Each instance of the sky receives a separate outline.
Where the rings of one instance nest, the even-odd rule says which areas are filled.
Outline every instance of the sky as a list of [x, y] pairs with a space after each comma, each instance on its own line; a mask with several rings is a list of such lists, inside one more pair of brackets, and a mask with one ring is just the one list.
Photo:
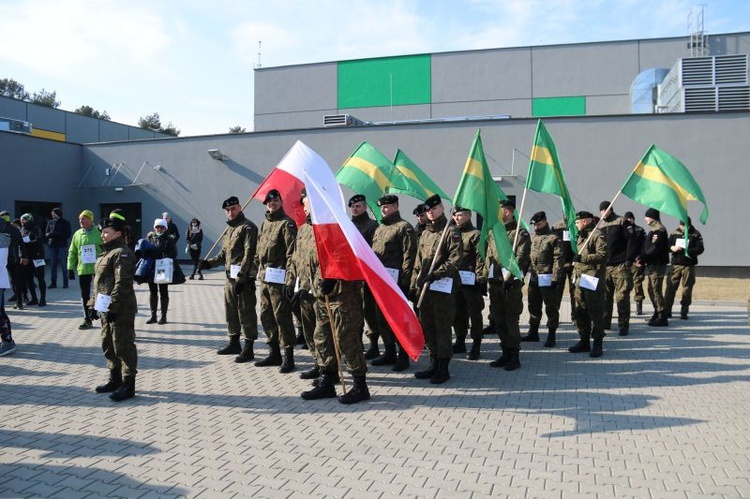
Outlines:
[[[0, 0], [0, 78], [13, 78], [32, 94], [41, 90], [56, 92], [61, 109], [72, 111], [84, 104], [108, 113], [113, 121], [136, 126], [139, 118], [159, 112], [163, 126], [172, 124], [185, 136], [227, 133], [235, 125], [253, 131], [254, 68], [403, 55], [483, 49], [681, 36], [688, 34], [689, 19], [695, 20], [701, 8], [697, 2], [678, 0], [337, 0], [118, 0]], [[746, 0], [703, 0], [704, 31], [708, 34], [750, 31], [750, 3]]]

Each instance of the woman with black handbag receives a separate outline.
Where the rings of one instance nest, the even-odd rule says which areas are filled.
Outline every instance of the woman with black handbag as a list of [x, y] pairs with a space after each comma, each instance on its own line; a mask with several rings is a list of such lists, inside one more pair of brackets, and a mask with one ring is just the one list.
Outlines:
[[[148, 233], [147, 239], [155, 248], [146, 250], [144, 257], [157, 260], [164, 259], [171, 259], [173, 268], [177, 266], [175, 261], [177, 254], [176, 244], [174, 240], [167, 235], [168, 222], [163, 219], [155, 219], [154, 224], [154, 230]], [[168, 283], [155, 283], [156, 269], [156, 265], [153, 265], [149, 271], [148, 284], [150, 292], [150, 302], [151, 318], [145, 323], [150, 324], [157, 323], [157, 306], [161, 297], [161, 315], [157, 324], [166, 324], [169, 301]]]
[[203, 280], [203, 275], [198, 265], [200, 260], [202, 243], [203, 237], [203, 233], [200, 222], [197, 218], [193, 218], [190, 223], [186, 231], [186, 236], [188, 253], [193, 263], [193, 269], [189, 279], [193, 280], [197, 271], [200, 280]]

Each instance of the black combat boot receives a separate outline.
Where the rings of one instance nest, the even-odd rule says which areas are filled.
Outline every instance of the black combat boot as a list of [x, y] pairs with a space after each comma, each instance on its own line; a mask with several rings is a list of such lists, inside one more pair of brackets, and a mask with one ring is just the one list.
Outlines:
[[409, 368], [410, 364], [409, 357], [407, 353], [399, 343], [398, 348], [397, 360], [395, 364], [392, 369], [395, 372], [400, 372], [405, 370]]
[[508, 357], [507, 361], [503, 367], [503, 369], [507, 371], [511, 371], [519, 369], [521, 366], [519, 354], [519, 350], [510, 350], [508, 353]]
[[494, 322], [490, 321], [490, 322], [487, 326], [482, 329], [482, 335], [496, 335], [497, 333], [494, 323]]
[[593, 346], [589, 354], [590, 357], [595, 358], [601, 357], [603, 353], [603, 338], [595, 338], [593, 341]]
[[306, 341], [301, 327], [297, 327], [296, 330], [295, 342], [293, 343], [296, 345], [301, 345], [305, 347], [306, 349]]
[[109, 371], [109, 380], [106, 384], [100, 385], [95, 388], [96, 393], [109, 393], [113, 392], [119, 388], [123, 383], [121, 371], [120, 369], [113, 369]]
[[216, 351], [218, 355], [233, 355], [240, 354], [242, 349], [240, 344], [240, 340], [239, 335], [234, 335], [229, 337], [229, 343], [224, 347]]
[[135, 397], [135, 375], [127, 375], [124, 377], [123, 384], [116, 390], [110, 394], [109, 398], [113, 401], [118, 402], [126, 400]]
[[672, 318], [672, 313], [671, 309], [665, 312], [665, 316], [669, 319], [670, 318]]
[[502, 367], [506, 364], [508, 360], [509, 354], [505, 347], [500, 347], [502, 348], [502, 352], [501, 356], [497, 359], [489, 363], [489, 366], [493, 368], [497, 368]]
[[530, 325], [529, 328], [528, 334], [521, 337], [519, 341], [526, 342], [540, 342], [539, 334], [538, 329], [539, 331], [539, 325]]
[[[329, 373], [329, 375], [334, 385], [340, 383], [340, 377], [337, 369], [333, 373]], [[321, 374], [319, 376], [312, 380], [312, 386], [315, 387], [319, 386], [320, 380], [321, 375], [323, 374], [321, 370]]]
[[167, 312], [169, 303], [169, 299], [162, 299], [161, 308], [161, 316], [158, 322], [158, 324], [163, 325], [167, 323]]
[[480, 358], [481, 340], [477, 339], [473, 341], [472, 346], [468, 354], [467, 355], [467, 359], [470, 360], [477, 360]]
[[416, 372], [414, 376], [418, 379], [428, 379], [432, 378], [436, 371], [437, 367], [437, 360], [436, 355], [430, 354], [430, 365], [428, 369], [421, 371]]
[[360, 375], [353, 375], [353, 386], [346, 394], [338, 397], [339, 402], [347, 405], [365, 401], [370, 399], [370, 394], [366, 382], [366, 374]]
[[322, 373], [319, 378], [316, 379], [318, 382], [313, 389], [301, 393], [301, 397], [306, 400], [314, 400], [326, 398], [332, 398], [336, 397], [336, 392], [333, 379], [331, 373]]
[[577, 344], [568, 348], [569, 352], [574, 353], [589, 352], [591, 351], [590, 338], [581, 338]]
[[319, 378], [321, 373], [319, 368], [317, 364], [308, 370], [304, 371], [299, 375], [300, 379], [315, 379]]
[[656, 319], [649, 323], [650, 326], [655, 327], [666, 327], [669, 325], [668, 320], [666, 316], [666, 313], [662, 311], [658, 314]]
[[366, 352], [365, 352], [364, 356], [366, 360], [371, 360], [376, 358], [380, 356], [380, 353], [378, 345], [378, 335], [371, 335], [370, 338], [370, 345]]
[[245, 339], [244, 347], [239, 355], [234, 359], [235, 363], [245, 363], [250, 361], [254, 359], [254, 340], [249, 339]]
[[268, 344], [270, 351], [269, 355], [265, 358], [256, 362], [255, 361], [255, 366], [261, 367], [276, 366], [281, 366], [283, 362], [281, 355], [279, 343], [273, 342]]
[[294, 350], [293, 345], [289, 347], [285, 347], [281, 366], [279, 369], [279, 373], [287, 373], [291, 372], [295, 369], [294, 356]]
[[435, 371], [433, 375], [429, 381], [432, 384], [442, 384], [446, 382], [450, 379], [450, 375], [449, 368], [450, 359], [437, 359], [437, 365]]
[[457, 335], [456, 338], [456, 342], [452, 345], [453, 353], [466, 353], [467, 349], [466, 348], [465, 340], [466, 336], [464, 334], [461, 338], [461, 336]]
[[376, 366], [393, 365], [397, 363], [397, 358], [395, 343], [390, 345], [386, 344], [385, 347], [385, 352], [378, 357], [372, 360], [371, 365]]
[[654, 322], [656, 322], [657, 321], [659, 317], [659, 313], [656, 311], [655, 310], [653, 314], [648, 321], [648, 325], [650, 326], [654, 326]]
[[689, 306], [683, 305], [681, 306], [680, 319], [683, 320], [688, 320], [688, 318]]
[[544, 344], [545, 347], [550, 348], [554, 347], [556, 344], [556, 328], [549, 328], [548, 333], [546, 340]]
[[638, 300], [640, 301], [636, 301], [636, 315], [643, 315], [643, 304], [642, 300]]
[[619, 336], [627, 336], [629, 333], [629, 326], [624, 326], [619, 328]]
[[150, 319], [145, 322], [148, 324], [152, 324], [157, 323], [157, 314], [158, 296], [150, 296], [150, 305], [151, 315]]

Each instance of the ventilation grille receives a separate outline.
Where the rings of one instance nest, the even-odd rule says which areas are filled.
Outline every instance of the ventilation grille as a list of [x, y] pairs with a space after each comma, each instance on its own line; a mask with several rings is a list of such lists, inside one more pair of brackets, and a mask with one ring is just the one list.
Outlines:
[[734, 87], [719, 87], [718, 110], [721, 111], [750, 110], [750, 86], [738, 86]]
[[709, 85], [713, 84], [713, 57], [702, 57], [700, 58], [687, 58], [682, 60], [682, 86]]
[[684, 88], [684, 112], [707, 112], [716, 110], [716, 88], [712, 87], [706, 88]]
[[745, 53], [740, 55], [724, 56], [715, 58], [715, 82], [717, 85], [734, 83], [741, 84], [748, 84], [748, 57]]
[[365, 124], [362, 121], [348, 114], [336, 114], [334, 115], [324, 115], [324, 126], [361, 126]]

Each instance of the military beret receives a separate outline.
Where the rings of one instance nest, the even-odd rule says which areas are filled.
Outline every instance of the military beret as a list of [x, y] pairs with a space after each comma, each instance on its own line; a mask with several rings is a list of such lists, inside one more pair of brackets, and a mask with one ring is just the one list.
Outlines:
[[660, 220], [660, 212], [657, 210], [653, 208], [648, 208], [645, 213], [645, 216], [651, 218], [655, 220]]
[[222, 205], [222, 209], [226, 209], [232, 206], [240, 204], [239, 200], [236, 196], [232, 196], [223, 201]]
[[389, 204], [394, 204], [399, 202], [399, 198], [395, 195], [389, 194], [382, 197], [377, 200], [377, 206], [381, 206]]
[[[690, 216], [689, 218], [688, 216], [687, 221], [688, 226], [692, 226], [692, 222]], [[682, 220], [680, 220], [679, 223], [679, 225], [684, 226], [685, 224], [686, 223]]]
[[272, 200], [277, 199], [281, 199], [281, 197], [280, 192], [276, 189], [271, 189], [266, 195], [264, 199], [263, 204], [265, 204]]
[[546, 214], [544, 211], [540, 211], [538, 212], [537, 212], [531, 217], [530, 222], [533, 224], [543, 220], [546, 220]]
[[624, 218], [634, 220], [635, 218], [634, 214], [630, 211], [627, 211], [623, 216]]
[[606, 210], [610, 205], [611, 204], [610, 201], [602, 201], [599, 205], [599, 210], [602, 211]]
[[117, 231], [122, 232], [125, 228], [125, 221], [117, 218], [104, 218], [100, 220], [99, 225], [100, 229], [108, 228], [110, 227]]
[[500, 201], [500, 206], [503, 208], [515, 209], [515, 204], [512, 200], [508, 199], [507, 199]]
[[424, 204], [427, 210], [435, 207], [441, 204], [443, 202], [438, 194], [434, 194], [425, 200]]
[[468, 208], [461, 207], [459, 206], [455, 206], [454, 209], [455, 212], [469, 212], [472, 211]]
[[576, 213], [576, 220], [593, 219], [595, 216], [591, 213], [587, 211], [580, 211]]
[[426, 212], [426, 208], [425, 205], [420, 203], [414, 208], [413, 213], [415, 215], [423, 214]]
[[366, 197], [361, 194], [357, 194], [350, 198], [348, 202], [348, 206], [350, 207], [355, 204], [357, 203], [366, 201]]

